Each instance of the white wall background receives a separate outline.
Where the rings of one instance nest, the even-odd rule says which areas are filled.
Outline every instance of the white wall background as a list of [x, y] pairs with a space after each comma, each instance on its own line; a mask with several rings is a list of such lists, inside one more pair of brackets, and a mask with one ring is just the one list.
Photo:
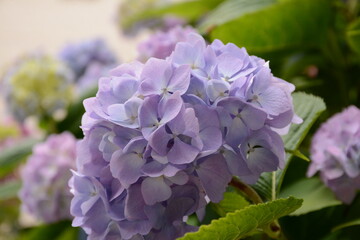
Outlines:
[[126, 0], [0, 0], [0, 75], [19, 57], [29, 52], [39, 49], [54, 55], [67, 42], [78, 41], [99, 36], [105, 39], [110, 46], [116, 53], [123, 62], [133, 60], [136, 56], [136, 46], [140, 39], [144, 39], [146, 32], [135, 38], [128, 38], [122, 35], [116, 24], [117, 11], [119, 4]]

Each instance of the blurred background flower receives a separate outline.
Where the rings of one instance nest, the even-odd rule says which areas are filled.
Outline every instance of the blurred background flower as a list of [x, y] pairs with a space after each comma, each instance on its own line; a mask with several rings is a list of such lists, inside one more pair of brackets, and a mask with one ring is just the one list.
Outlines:
[[348, 204], [350, 204], [354, 199], [358, 190], [360, 190], [360, 110], [354, 106], [350, 106], [341, 112], [333, 116], [323, 124], [321, 126], [315, 134], [312, 140], [311, 151], [311, 156], [312, 162], [307, 172], [308, 176], [313, 176], [316, 172], [320, 172], [321, 180], [334, 191], [338, 199]]
[[22, 209], [25, 213], [31, 215], [40, 222], [45, 223], [49, 223], [72, 218], [70, 214], [70, 206], [71, 196], [68, 185], [71, 174], [70, 169], [75, 169], [76, 149], [76, 140], [68, 131], [58, 135], [50, 135], [45, 141], [34, 146], [32, 155], [28, 159], [25, 165], [21, 171], [21, 177], [23, 185], [20, 191], [19, 196], [22, 202]]
[[174, 51], [176, 43], [181, 42], [186, 40], [188, 34], [194, 32], [192, 33], [198, 32], [190, 26], [183, 27], [177, 26], [163, 31], [159, 30], [157, 31], [151, 35], [150, 35], [148, 39], [142, 42], [138, 46], [138, 60], [144, 62], [148, 60], [148, 59], [152, 57], [164, 59], [170, 55]]
[[40, 118], [51, 118], [59, 111], [66, 109], [74, 97], [73, 94], [73, 74], [63, 63], [49, 56], [44, 55], [40, 53], [36, 53], [23, 58], [8, 71], [3, 82], [4, 86], [3, 89], [9, 110], [18, 121], [23, 122], [27, 116], [37, 116]]
[[75, 76], [75, 82], [77, 91], [80, 93], [87, 92], [85, 91], [97, 86], [98, 80], [101, 76], [106, 76], [108, 71], [112, 68], [115, 67], [118, 62], [115, 54], [108, 46], [104, 40], [100, 38], [91, 39], [76, 43], [70, 43], [60, 50], [59, 54], [59, 58], [71, 69]]

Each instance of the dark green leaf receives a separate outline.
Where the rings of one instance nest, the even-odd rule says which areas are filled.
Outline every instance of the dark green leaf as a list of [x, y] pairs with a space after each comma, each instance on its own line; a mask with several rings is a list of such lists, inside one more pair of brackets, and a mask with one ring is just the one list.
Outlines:
[[301, 206], [302, 200], [291, 197], [286, 199], [280, 199], [270, 202], [262, 204], [252, 205], [232, 213], [228, 213], [225, 217], [213, 221], [208, 225], [203, 225], [200, 227], [198, 232], [192, 233], [188, 233], [183, 237], [178, 240], [197, 240], [201, 239], [228, 240], [236, 240], [250, 235], [254, 232], [258, 232], [258, 229], [263, 229], [267, 228], [269, 224], [273, 222], [277, 219], [294, 211]]
[[69, 106], [68, 111], [66, 118], [57, 124], [57, 129], [59, 132], [68, 131], [72, 132], [76, 137], [82, 137], [82, 132], [80, 128], [81, 122], [82, 117], [85, 111], [83, 104], [83, 101], [88, 98], [96, 96], [97, 88], [94, 88], [85, 93], [75, 102], [71, 105]]
[[[19, 240], [45, 240], [54, 239], [54, 240], [61, 236], [67, 231], [72, 229], [70, 221], [62, 221], [60, 222], [52, 224], [44, 225], [43, 225], [29, 229], [21, 234], [18, 239]], [[73, 237], [73, 240], [77, 240], [74, 238]], [[72, 240], [70, 237], [69, 240]]]
[[255, 54], [267, 53], [287, 49], [295, 49], [298, 47], [312, 46], [321, 44], [326, 40], [326, 36], [332, 15], [331, 6], [332, 1], [324, 0], [291, 0], [286, 1], [281, 1], [255, 12], [244, 15], [239, 14], [240, 17], [214, 28], [210, 35], [211, 39], [219, 39], [225, 42], [231, 42], [241, 47], [245, 46], [250, 53]]
[[280, 196], [281, 197], [293, 196], [304, 199], [303, 206], [296, 211], [290, 215], [299, 215], [303, 214], [322, 209], [323, 208], [342, 204], [339, 200], [337, 200], [331, 190], [326, 187], [318, 178], [312, 178], [310, 179], [303, 179], [287, 187], [281, 191]]

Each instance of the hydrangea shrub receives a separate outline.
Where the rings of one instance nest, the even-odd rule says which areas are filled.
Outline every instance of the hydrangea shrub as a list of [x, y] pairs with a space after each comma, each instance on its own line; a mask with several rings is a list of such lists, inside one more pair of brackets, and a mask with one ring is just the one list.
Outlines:
[[87, 233], [90, 239], [174, 239], [190, 231], [196, 231], [197, 227], [186, 225], [186, 217], [195, 213], [199, 219], [203, 218], [207, 202], [220, 202], [233, 175], [248, 183], [255, 183], [261, 173], [273, 171], [283, 167], [285, 154], [282, 140], [279, 134], [285, 134], [291, 123], [302, 121], [294, 114], [291, 93], [294, 89], [293, 85], [273, 76], [267, 62], [255, 56], [249, 56], [244, 48], [239, 48], [233, 44], [223, 44], [219, 39], [208, 45], [200, 35], [190, 34], [185, 42], [177, 43], [173, 52], [166, 60], [151, 58], [144, 64], [137, 62], [123, 64], [112, 70], [109, 77], [100, 78], [97, 96], [84, 101], [86, 112], [83, 117], [82, 126], [85, 137], [79, 142], [77, 150], [77, 170], [69, 183], [74, 195], [71, 206], [71, 212], [74, 217], [73, 226], [81, 226]]
[[19, 193], [19, 196], [22, 202], [22, 209], [29, 214], [33, 216], [40, 221], [47, 223], [55, 222], [61, 220], [68, 219], [72, 219], [70, 212], [70, 203], [72, 198], [68, 184], [71, 174], [70, 169], [74, 169], [76, 165], [76, 140], [70, 133], [64, 132], [58, 135], [53, 134], [48, 137], [45, 142], [35, 145], [32, 154], [27, 161], [26, 165], [22, 168], [21, 175], [23, 185]]
[[334, 192], [338, 199], [349, 205], [355, 197], [358, 190], [360, 190], [360, 110], [354, 106], [350, 106], [340, 113], [337, 114], [332, 117], [320, 127], [313, 137], [311, 147], [311, 156], [312, 162], [308, 170], [307, 175], [312, 176], [319, 171], [322, 181]]

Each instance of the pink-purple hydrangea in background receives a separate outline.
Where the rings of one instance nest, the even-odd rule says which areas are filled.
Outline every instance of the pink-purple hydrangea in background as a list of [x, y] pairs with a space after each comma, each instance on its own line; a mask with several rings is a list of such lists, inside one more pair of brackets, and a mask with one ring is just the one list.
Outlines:
[[358, 190], [360, 190], [360, 110], [354, 106], [350, 106], [342, 112], [335, 115], [322, 125], [313, 137], [311, 147], [311, 156], [312, 162], [308, 170], [308, 177], [312, 176], [319, 171], [322, 181], [335, 193], [336, 197], [345, 203], [350, 204], [355, 197]]
[[74, 217], [73, 226], [80, 226], [86, 231], [90, 239], [174, 239], [198, 228], [186, 224], [186, 217], [195, 213], [200, 220], [204, 215], [208, 201], [219, 202], [233, 175], [237, 176], [247, 183], [255, 183], [261, 173], [273, 171], [283, 167], [285, 154], [282, 140], [278, 133], [285, 133], [291, 123], [302, 121], [294, 114], [291, 93], [294, 89], [293, 85], [273, 76], [267, 63], [262, 59], [249, 55], [244, 48], [239, 48], [231, 43], [224, 45], [219, 39], [208, 45], [200, 35], [192, 33], [188, 35], [186, 41], [178, 43], [171, 55], [166, 60], [151, 58], [144, 64], [136, 62], [121, 65], [110, 72], [110, 77], [100, 78], [97, 96], [84, 101], [86, 112], [83, 117], [82, 126], [85, 137], [79, 142], [77, 150], [77, 170], [69, 183], [74, 195], [71, 206], [71, 212]]
[[170, 55], [175, 49], [175, 45], [179, 42], [185, 41], [188, 34], [193, 32], [195, 34], [196, 30], [189, 26], [186, 27], [176, 26], [169, 29], [157, 31], [146, 40], [138, 45], [138, 54], [139, 52], [138, 60], [144, 62], [145, 62], [152, 57], [164, 59]]
[[66, 219], [72, 219], [70, 212], [71, 193], [68, 184], [71, 174], [70, 169], [74, 169], [76, 165], [76, 139], [69, 133], [65, 132], [58, 135], [50, 135], [45, 142], [37, 144], [33, 149], [33, 153], [28, 159], [26, 164], [21, 171], [21, 176], [23, 185], [19, 193], [19, 196], [22, 202], [22, 210], [31, 215], [40, 221], [48, 223]]

